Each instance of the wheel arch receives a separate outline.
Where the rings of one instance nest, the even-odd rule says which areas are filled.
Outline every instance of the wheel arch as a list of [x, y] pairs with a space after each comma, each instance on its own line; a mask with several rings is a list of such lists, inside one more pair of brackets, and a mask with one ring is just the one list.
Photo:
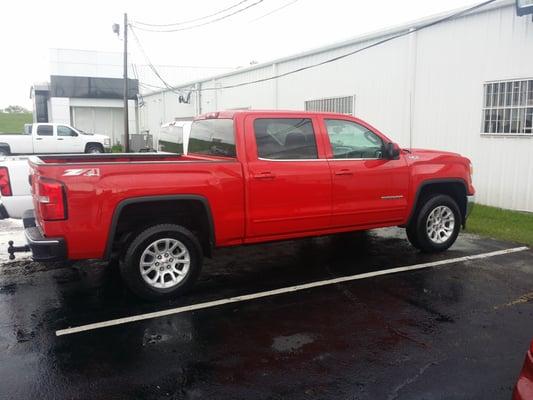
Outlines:
[[443, 194], [448, 195], [456, 201], [461, 214], [461, 225], [464, 227], [466, 223], [467, 209], [467, 184], [462, 178], [449, 178], [445, 179], [431, 179], [422, 181], [419, 185], [416, 191], [412, 209], [407, 220], [406, 225], [409, 225], [422, 205], [422, 200], [433, 194]]
[[[208, 201], [205, 197], [198, 195], [185, 195], [171, 195], [149, 196], [138, 197], [126, 199], [120, 202], [114, 210], [108, 234], [104, 256], [105, 261], [110, 259], [113, 251], [113, 245], [123, 232], [120, 231], [122, 218], [128, 217], [128, 212], [134, 212], [142, 206], [147, 206], [147, 203], [153, 203], [158, 205], [161, 212], [150, 213], [150, 224], [158, 224], [157, 219], [151, 219], [155, 215], [164, 218], [169, 217], [162, 214], [166, 211], [168, 212], [181, 206], [194, 207], [200, 214], [195, 215], [195, 221], [201, 221], [202, 226], [201, 229], [206, 237], [199, 238], [204, 254], [209, 257], [215, 245], [215, 232], [213, 219], [211, 209]], [[141, 228], [148, 225], [141, 222], [137, 227]], [[167, 220], [167, 223], [175, 222], [179, 224], [179, 222]], [[178, 219], [178, 214], [173, 216]]]
[[102, 143], [98, 142], [87, 142], [85, 145], [84, 151], [87, 152], [87, 151], [90, 146], [97, 146], [101, 148], [103, 153], [104, 151], [104, 147]]
[[0, 142], [0, 148], [6, 148], [9, 153], [10, 155], [11, 153], [11, 149], [9, 144], [5, 142]]

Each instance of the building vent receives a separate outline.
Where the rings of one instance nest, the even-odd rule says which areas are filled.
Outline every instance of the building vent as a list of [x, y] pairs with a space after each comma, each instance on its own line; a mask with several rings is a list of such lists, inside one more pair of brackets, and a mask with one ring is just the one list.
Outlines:
[[354, 114], [354, 108], [355, 96], [348, 96], [344, 97], [336, 97], [305, 101], [305, 111], [328, 112], [332, 112], [345, 114], [352, 115]]

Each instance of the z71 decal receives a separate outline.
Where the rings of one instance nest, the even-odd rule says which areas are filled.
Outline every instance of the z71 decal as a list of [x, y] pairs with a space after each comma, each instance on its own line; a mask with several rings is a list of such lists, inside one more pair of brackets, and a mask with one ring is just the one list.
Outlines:
[[99, 168], [91, 168], [89, 169], [66, 169], [63, 174], [62, 176], [88, 176], [86, 177], [100, 176], [100, 172]]

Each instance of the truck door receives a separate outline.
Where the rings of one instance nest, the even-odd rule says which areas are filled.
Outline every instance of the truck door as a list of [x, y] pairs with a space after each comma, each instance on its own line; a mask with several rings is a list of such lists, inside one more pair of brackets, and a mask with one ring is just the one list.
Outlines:
[[247, 239], [274, 237], [321, 230], [329, 227], [331, 207], [331, 179], [328, 164], [322, 147], [319, 143], [317, 119], [306, 116], [296, 116], [289, 114], [280, 117], [279, 113], [274, 115], [248, 116], [245, 121], [245, 135], [248, 165]]
[[58, 146], [57, 152], [66, 153], [81, 153], [85, 150], [83, 145], [82, 140], [80, 140], [79, 134], [71, 128], [65, 125], [58, 125], [56, 138]]
[[325, 130], [325, 140], [329, 142], [329, 151], [328, 158], [331, 169], [332, 185], [332, 225], [338, 227], [353, 227], [377, 224], [398, 223], [404, 219], [407, 208], [407, 200], [409, 180], [409, 171], [405, 158], [401, 155], [399, 160], [390, 160], [383, 158], [383, 141], [382, 137], [363, 124], [347, 119], [334, 118], [328, 119], [324, 117], [322, 126]]
[[52, 124], [38, 124], [33, 135], [33, 152], [37, 154], [51, 153], [55, 153], [59, 152], [57, 143], [56, 139], [54, 135], [54, 128]]

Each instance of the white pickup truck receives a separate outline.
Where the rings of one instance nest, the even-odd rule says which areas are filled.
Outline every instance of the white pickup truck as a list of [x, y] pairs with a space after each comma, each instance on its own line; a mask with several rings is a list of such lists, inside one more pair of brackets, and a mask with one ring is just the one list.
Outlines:
[[9, 218], [14, 218], [18, 219], [22, 218], [24, 211], [29, 209], [33, 209], [31, 190], [28, 178], [29, 174], [28, 156], [24, 156], [12, 157], [14, 156], [4, 157], [0, 157], [0, 219]]
[[102, 153], [110, 150], [111, 145], [111, 141], [108, 136], [97, 134], [91, 134], [83, 132], [66, 124], [44, 123], [25, 124], [24, 133], [18, 134], [0, 134], [0, 156], [14, 154], [34, 154], [57, 153]]

